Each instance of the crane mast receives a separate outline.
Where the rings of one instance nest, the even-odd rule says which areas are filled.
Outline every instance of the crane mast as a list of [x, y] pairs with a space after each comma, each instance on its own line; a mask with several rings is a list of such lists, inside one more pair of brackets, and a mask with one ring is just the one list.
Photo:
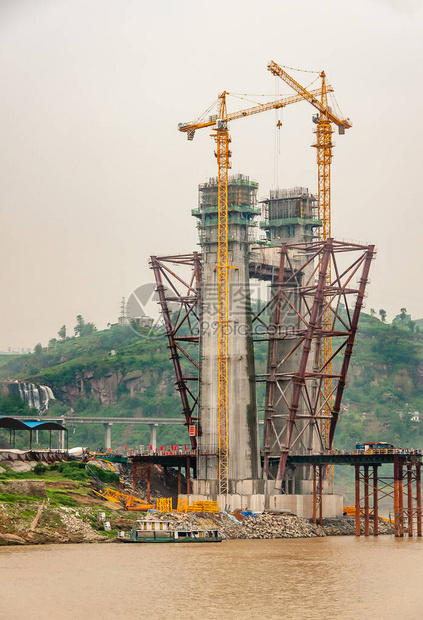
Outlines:
[[228, 255], [228, 173], [230, 166], [230, 140], [227, 123], [226, 91], [219, 96], [219, 110], [217, 123], [213, 135], [216, 142], [216, 154], [218, 169], [218, 257], [217, 268], [218, 290], [218, 428], [219, 432], [218, 455], [218, 468], [219, 490], [222, 495], [229, 492], [229, 439], [228, 428], [229, 406], [228, 346], [228, 272], [229, 268]]
[[[315, 145], [317, 153], [318, 175], [318, 204], [319, 218], [322, 222], [322, 227], [320, 231], [320, 236], [324, 241], [331, 237], [331, 179], [332, 141], [332, 125], [324, 111], [320, 109], [319, 114], [314, 117], [317, 124]], [[321, 427], [322, 439], [326, 448], [331, 448], [329, 441], [330, 418], [332, 414], [333, 396], [333, 380], [330, 378], [323, 381], [322, 392], [321, 413], [324, 417]], [[327, 375], [331, 377], [333, 373], [332, 354], [332, 339], [324, 336], [320, 345], [320, 366], [325, 369]], [[322, 330], [323, 334], [331, 332], [332, 326], [332, 314], [328, 304], [323, 311], [322, 320]], [[323, 70], [320, 75], [322, 80], [320, 104], [324, 110], [328, 110], [328, 104], [325, 73]], [[331, 260], [329, 260], [326, 273], [326, 284], [331, 285]], [[327, 474], [333, 480], [333, 467]]]
[[[268, 64], [268, 69], [272, 74], [280, 77], [300, 95], [317, 109], [318, 113], [313, 119], [317, 126], [316, 131], [316, 142], [313, 146], [317, 149], [318, 179], [318, 202], [319, 218], [322, 222], [321, 237], [324, 240], [331, 238], [331, 185], [332, 137], [333, 132], [332, 123], [337, 125], [340, 134], [344, 134], [346, 129], [352, 126], [350, 119], [340, 119], [332, 112], [328, 104], [328, 96], [329, 89], [326, 84], [326, 75], [323, 70], [320, 74], [321, 79], [320, 102], [313, 92], [307, 90], [301, 85], [281, 67], [271, 60]], [[323, 337], [320, 343], [320, 367], [325, 370], [328, 377], [322, 387], [321, 415], [324, 416], [321, 427], [322, 439], [326, 448], [332, 448], [329, 444], [329, 432], [332, 409], [333, 384], [332, 377], [332, 340], [325, 335], [331, 331], [332, 325], [332, 313], [330, 307], [330, 300], [325, 305], [322, 315], [322, 331]], [[330, 285], [331, 281], [331, 262], [329, 261], [326, 273], [326, 283]]]

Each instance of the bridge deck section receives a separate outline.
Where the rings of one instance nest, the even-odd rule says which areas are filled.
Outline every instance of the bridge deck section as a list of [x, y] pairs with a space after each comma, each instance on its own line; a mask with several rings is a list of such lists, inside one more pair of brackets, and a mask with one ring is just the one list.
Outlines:
[[421, 451], [401, 450], [388, 452], [378, 451], [361, 452], [357, 451], [351, 452], [321, 454], [309, 455], [290, 455], [287, 462], [293, 465], [312, 465], [316, 466], [337, 465], [358, 465], [362, 466], [367, 465], [372, 465], [393, 464], [396, 458], [404, 462], [421, 463], [423, 457]]

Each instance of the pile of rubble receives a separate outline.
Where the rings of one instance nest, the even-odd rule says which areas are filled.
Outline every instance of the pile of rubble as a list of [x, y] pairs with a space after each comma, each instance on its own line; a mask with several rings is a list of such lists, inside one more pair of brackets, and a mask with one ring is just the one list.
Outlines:
[[[355, 535], [355, 516], [350, 517], [345, 517], [334, 519], [323, 519], [323, 528], [327, 536], [342, 536]], [[395, 525], [388, 522], [383, 519], [379, 518], [379, 525], [378, 530], [380, 535], [389, 534], [393, 534]], [[361, 534], [364, 535], [364, 520], [361, 518]], [[370, 535], [373, 535], [373, 521], [370, 521]]]
[[160, 515], [160, 518], [171, 522], [174, 529], [191, 529], [195, 528], [210, 529], [217, 528], [227, 539], [261, 539], [284, 538], [308, 538], [325, 536], [323, 529], [310, 523], [307, 519], [299, 518], [293, 515], [263, 513], [256, 516], [247, 516], [240, 521], [236, 516], [223, 512], [217, 514], [199, 513], [192, 513], [184, 514], [172, 513]]
[[244, 536], [242, 537], [253, 539], [294, 538], [308, 538], [325, 536], [323, 529], [311, 523], [307, 520], [293, 515], [286, 515], [282, 514], [278, 515], [264, 513], [255, 517], [247, 517], [244, 522]]
[[[287, 538], [307, 538], [331, 536], [355, 535], [355, 517], [343, 517], [331, 519], [324, 519], [322, 527], [313, 524], [307, 519], [290, 514], [264, 513], [245, 517], [240, 513], [234, 515], [224, 512], [216, 514], [200, 513], [173, 513], [159, 514], [158, 518], [171, 522], [172, 529], [218, 529], [227, 539], [264, 539]], [[379, 518], [379, 535], [393, 534], [393, 525]], [[370, 525], [370, 534], [373, 535], [373, 524], [371, 520]], [[361, 532], [364, 536], [364, 524], [362, 519]]]
[[92, 511], [90, 509], [65, 507], [63, 506], [57, 509], [60, 515], [61, 522], [66, 528], [68, 540], [70, 542], [78, 542], [82, 541], [86, 542], [103, 539], [91, 526], [91, 525], [83, 519]]

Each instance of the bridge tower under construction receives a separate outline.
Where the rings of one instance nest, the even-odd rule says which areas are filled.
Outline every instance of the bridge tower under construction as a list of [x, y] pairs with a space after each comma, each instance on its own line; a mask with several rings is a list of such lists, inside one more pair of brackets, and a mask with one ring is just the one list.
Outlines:
[[[219, 495], [219, 427], [217, 242], [218, 238], [218, 186], [215, 178], [199, 186], [199, 206], [191, 213], [197, 218], [201, 251], [173, 256], [150, 257], [174, 370], [176, 388], [180, 395], [185, 423], [189, 429], [191, 448], [186, 456], [188, 473], [192, 459], [194, 474], [188, 492], [196, 500], [212, 499], [231, 510], [247, 506], [253, 510], [273, 509], [290, 510], [301, 516], [311, 516], [324, 491], [324, 468], [313, 468], [311, 456], [329, 452], [338, 419], [374, 247], [319, 238], [320, 221], [316, 213], [316, 198], [305, 188], [275, 191], [265, 200], [260, 227], [266, 238], [257, 236], [257, 184], [239, 174], [228, 181], [228, 371], [229, 379], [228, 442], [228, 491]], [[325, 499], [325, 515], [334, 515], [342, 512], [342, 496], [330, 494]], [[333, 342], [334, 361], [330, 369], [319, 353], [326, 338]], [[251, 303], [251, 287], [254, 279], [268, 292], [258, 303]], [[265, 411], [262, 449], [259, 440], [258, 408]], [[327, 414], [325, 385], [330, 380], [332, 387], [333, 405]], [[328, 309], [332, 316], [331, 326], [327, 327], [322, 318]], [[257, 407], [256, 382], [261, 385], [259, 402]], [[327, 281], [330, 264], [335, 275]], [[326, 436], [321, 432], [324, 424], [330, 430]]]
[[[284, 398], [279, 397], [272, 376], [272, 369], [276, 364], [280, 365], [279, 371], [285, 374], [291, 374], [297, 371], [301, 358], [300, 336], [294, 337], [294, 330], [298, 319], [299, 301], [296, 291], [299, 285], [309, 280], [313, 270], [313, 261], [292, 281], [292, 291], [289, 302], [294, 306], [288, 312], [284, 311], [283, 323], [284, 337], [274, 335], [269, 338], [265, 405], [264, 450], [271, 459], [280, 456], [286, 422], [289, 411], [289, 404], [292, 397], [293, 385], [286, 386], [281, 383], [280, 387], [283, 391]], [[288, 189], [271, 190], [268, 198], [263, 200], [263, 220], [259, 226], [265, 231], [267, 242], [267, 253], [277, 252], [274, 261], [279, 264], [280, 258], [281, 244], [301, 244], [312, 243], [317, 237], [322, 223], [318, 218], [318, 208], [317, 197], [304, 187], [296, 187]], [[282, 488], [285, 493], [302, 493], [311, 491], [311, 473], [307, 467], [297, 467], [294, 474], [286, 470]], [[311, 453], [318, 448], [316, 441], [316, 429], [312, 424], [291, 453]], [[266, 492], [274, 492], [272, 481], [276, 473], [265, 466]], [[270, 324], [275, 325], [278, 321], [275, 315], [278, 305], [272, 304], [270, 308]], [[277, 296], [278, 279], [274, 278], [270, 285], [270, 296]], [[293, 266], [299, 266], [299, 259], [293, 253], [291, 257]], [[300, 413], [305, 413], [300, 404]], [[287, 265], [284, 270], [289, 271]]]
[[[228, 178], [228, 219], [229, 291], [228, 356], [229, 394], [228, 427], [229, 449], [228, 473], [230, 493], [255, 494], [262, 490], [254, 360], [249, 279], [249, 247], [254, 238], [253, 230], [258, 226], [255, 220], [260, 211], [257, 205], [258, 184], [244, 175], [239, 174]], [[219, 437], [218, 414], [218, 340], [217, 336], [218, 314], [217, 254], [218, 232], [218, 186], [216, 177], [199, 186], [199, 207], [191, 213], [198, 219], [199, 238], [202, 251], [202, 280], [200, 304], [200, 341], [198, 439], [198, 455], [197, 478], [194, 482], [194, 493], [207, 495], [218, 494], [218, 457]]]

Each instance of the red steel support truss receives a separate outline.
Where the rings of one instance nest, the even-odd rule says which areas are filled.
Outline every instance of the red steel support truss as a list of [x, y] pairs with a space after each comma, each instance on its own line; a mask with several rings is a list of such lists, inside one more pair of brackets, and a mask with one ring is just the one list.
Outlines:
[[[159, 300], [176, 379], [175, 384], [182, 400], [182, 413], [185, 417], [187, 427], [196, 420], [195, 412], [198, 406], [198, 376], [199, 368], [198, 363], [194, 358], [191, 345], [199, 344], [199, 306], [198, 302], [201, 288], [201, 273], [200, 254], [195, 252], [191, 254], [171, 256], [151, 257], [151, 267], [154, 272]], [[196, 449], [197, 445], [196, 436], [190, 436], [191, 448]], [[192, 371], [189, 377], [185, 371], [186, 367], [191, 367]], [[175, 268], [180, 270], [183, 275], [179, 275], [175, 272]]]
[[[266, 480], [270, 475], [269, 466], [277, 451], [279, 460], [275, 486], [280, 489], [289, 453], [310, 453], [310, 442], [306, 445], [304, 440], [307, 429], [314, 434], [314, 450], [319, 452], [331, 449], [344, 391], [371, 262], [374, 256], [374, 247], [338, 241], [331, 239], [306, 244], [282, 245], [278, 279], [275, 286], [276, 291], [269, 301], [253, 318], [253, 322], [257, 321], [267, 330], [268, 336], [260, 339], [269, 341], [269, 354], [268, 373], [260, 377], [267, 382], [265, 411], [264, 458], [264, 476]], [[329, 360], [322, 361], [319, 352], [325, 339], [331, 339], [333, 353]], [[278, 353], [278, 342], [285, 339], [293, 341], [294, 345], [282, 360]], [[300, 352], [297, 372], [285, 372], [284, 364]], [[326, 419], [330, 422], [329, 438], [326, 445], [322, 429]], [[332, 317], [330, 330], [323, 322], [323, 318], [328, 311]], [[339, 255], [352, 254], [352, 261], [347, 267]], [[329, 416], [324, 409], [334, 395], [334, 404]], [[284, 330], [284, 324], [289, 316], [290, 330]], [[329, 262], [331, 266], [332, 278], [327, 282]], [[332, 385], [331, 390], [324, 390], [329, 381]], [[265, 322], [268, 313], [272, 318]], [[279, 428], [274, 424], [277, 417]], [[283, 422], [281, 429], [280, 418]]]

